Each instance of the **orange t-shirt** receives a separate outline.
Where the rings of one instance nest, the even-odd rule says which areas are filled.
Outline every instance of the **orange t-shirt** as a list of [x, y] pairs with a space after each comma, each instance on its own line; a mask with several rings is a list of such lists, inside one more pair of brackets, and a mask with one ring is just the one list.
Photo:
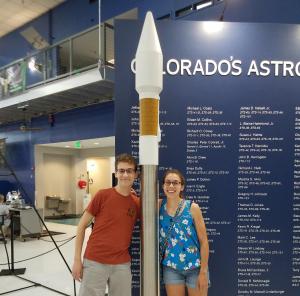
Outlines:
[[84, 258], [105, 264], [120, 264], [129, 262], [131, 258], [128, 251], [131, 241], [133, 228], [136, 221], [139, 216], [140, 207], [139, 198], [132, 194], [125, 196], [119, 194], [113, 187], [108, 189], [100, 190], [95, 196], [87, 207], [87, 211], [95, 217], [95, 221], [93, 229], [88, 241], [84, 256]]

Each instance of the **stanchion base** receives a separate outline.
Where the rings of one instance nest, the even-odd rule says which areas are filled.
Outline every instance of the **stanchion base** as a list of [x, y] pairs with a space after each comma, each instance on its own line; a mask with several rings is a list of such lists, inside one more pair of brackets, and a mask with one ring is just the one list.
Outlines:
[[24, 274], [26, 270], [26, 268], [21, 268], [19, 269], [14, 269], [13, 271], [8, 269], [4, 269], [0, 271], [0, 276], [18, 275]]

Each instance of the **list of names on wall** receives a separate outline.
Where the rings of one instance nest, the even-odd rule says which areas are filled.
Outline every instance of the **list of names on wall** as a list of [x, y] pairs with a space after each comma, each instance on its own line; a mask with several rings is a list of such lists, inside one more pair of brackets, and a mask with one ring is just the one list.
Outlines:
[[292, 286], [296, 288], [300, 286], [300, 106], [295, 106], [295, 133], [294, 152], [294, 181], [293, 200], [293, 204], [292, 209], [293, 207], [292, 220], [292, 253]]
[[232, 223], [231, 217], [219, 217], [216, 219], [211, 218], [210, 212], [210, 208], [212, 204], [212, 200], [216, 200], [217, 196], [212, 196], [211, 186], [217, 186], [224, 177], [228, 177], [230, 172], [224, 163], [220, 163], [217, 167], [210, 166], [211, 161], [216, 157], [220, 157], [230, 149], [228, 143], [232, 136], [232, 122], [225, 118], [228, 117], [221, 108], [215, 108], [211, 106], [186, 106], [186, 173], [187, 183], [185, 191], [187, 196], [194, 201], [199, 203], [204, 217], [211, 246], [211, 253], [215, 253], [213, 247], [215, 240], [220, 239], [222, 235], [222, 227], [229, 227]]
[[[238, 278], [237, 276], [238, 295], [258, 295], [285, 294], [284, 289], [277, 289], [276, 282], [272, 280], [271, 275], [276, 267], [276, 263], [284, 253], [281, 240], [281, 232], [284, 230], [279, 227], [277, 212], [272, 208], [273, 200], [272, 192], [280, 190], [283, 185], [283, 181], [272, 165], [277, 158], [282, 156], [284, 152], [283, 146], [284, 138], [278, 130], [283, 121], [284, 113], [282, 110], [273, 109], [271, 106], [241, 106], [240, 111], [239, 134], [238, 138], [239, 144], [238, 158], [237, 203], [237, 264]], [[273, 223], [268, 223], [271, 219]]]
[[[181, 146], [185, 146], [184, 171], [186, 179], [185, 196], [200, 204], [203, 213], [209, 238], [211, 254], [215, 253], [214, 245], [219, 245], [226, 235], [231, 232], [236, 246], [232, 253], [232, 260], [233, 272], [237, 274], [236, 295], [287, 295], [286, 288], [279, 285], [274, 275], [287, 252], [292, 253], [291, 272], [284, 277], [291, 275], [290, 287], [300, 287], [300, 107], [295, 107], [294, 184], [293, 196], [292, 241], [292, 250], [285, 250], [282, 239], [282, 235], [285, 229], [279, 218], [280, 214], [278, 204], [281, 194], [284, 190], [285, 176], [281, 173], [280, 166], [275, 166], [278, 161], [285, 158], [286, 131], [280, 128], [287, 120], [285, 111], [270, 105], [257, 106], [253, 105], [239, 106], [234, 115], [230, 109], [209, 105], [187, 105], [185, 109], [185, 114], [180, 117], [162, 108], [160, 112], [160, 118], [161, 140], [159, 144], [159, 153], [169, 160], [159, 164], [159, 170], [163, 171], [174, 166], [177, 162], [170, 157], [170, 143], [175, 143]], [[139, 107], [135, 105], [130, 108], [131, 116], [130, 123], [131, 137], [130, 142], [132, 155], [138, 158], [139, 128]], [[133, 287], [139, 287], [139, 266], [138, 229], [136, 229], [133, 241]], [[228, 212], [224, 207], [216, 216], [212, 209], [216, 210], [217, 202], [226, 197]], [[224, 193], [215, 189], [231, 183], [224, 189]], [[173, 141], [177, 136], [179, 141]], [[231, 215], [233, 209], [236, 215]], [[185, 136], [186, 142], [181, 141]]]

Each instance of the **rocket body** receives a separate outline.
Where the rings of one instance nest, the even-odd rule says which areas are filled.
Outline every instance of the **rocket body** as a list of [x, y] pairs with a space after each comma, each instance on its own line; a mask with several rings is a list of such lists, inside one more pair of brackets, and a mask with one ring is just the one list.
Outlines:
[[139, 157], [141, 165], [158, 165], [158, 146], [159, 124], [159, 95], [162, 89], [163, 79], [163, 57], [153, 17], [151, 12], [148, 12], [144, 24], [137, 50], [136, 55], [136, 82], [135, 80], [136, 89], [139, 95], [140, 105], [140, 136]]
[[158, 153], [158, 143], [160, 135], [159, 124], [159, 95], [162, 89], [163, 75], [163, 57], [152, 13], [148, 12], [146, 16], [136, 54], [136, 78], [135, 83], [136, 89], [139, 95], [140, 117], [139, 156], [140, 165], [142, 166], [141, 183], [141, 201], [142, 206], [141, 225], [141, 274], [140, 278], [141, 284], [141, 296], [155, 296], [159, 295], [159, 272], [158, 239], [158, 185], [157, 181]]

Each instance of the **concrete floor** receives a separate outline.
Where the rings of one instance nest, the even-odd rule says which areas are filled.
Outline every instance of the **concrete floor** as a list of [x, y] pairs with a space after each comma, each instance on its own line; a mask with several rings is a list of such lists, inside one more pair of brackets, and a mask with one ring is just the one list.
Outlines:
[[[73, 280], [71, 275], [64, 262], [60, 256], [57, 250], [55, 250], [47, 254], [37, 258], [15, 264], [15, 268], [26, 268], [25, 274], [20, 276], [60, 291], [68, 295], [74, 295]], [[51, 237], [47, 236], [40, 239], [26, 239], [25, 243], [16, 239], [14, 242], [15, 258], [15, 262], [41, 254], [55, 248], [53, 242], [49, 242]], [[76, 226], [52, 223], [47, 223], [48, 228], [53, 231], [63, 232], [66, 234], [56, 235], [53, 237], [59, 246], [64, 243], [66, 239], [73, 237], [76, 233]], [[0, 279], [0, 295], [8, 291], [25, 287], [31, 285], [31, 284], [14, 276], [2, 276]], [[42, 287], [33, 287], [8, 294], [4, 295], [38, 296], [59, 295], [58, 293], [49, 290]], [[60, 249], [71, 269], [72, 268], [75, 239], [73, 239], [60, 247]], [[4, 244], [0, 242], [0, 270], [8, 268], [6, 263], [7, 261]], [[8, 253], [10, 254], [11, 243], [9, 238], [7, 244]], [[79, 288], [79, 283], [75, 283], [77, 292]], [[90, 231], [88, 228], [86, 238], [89, 236]]]

